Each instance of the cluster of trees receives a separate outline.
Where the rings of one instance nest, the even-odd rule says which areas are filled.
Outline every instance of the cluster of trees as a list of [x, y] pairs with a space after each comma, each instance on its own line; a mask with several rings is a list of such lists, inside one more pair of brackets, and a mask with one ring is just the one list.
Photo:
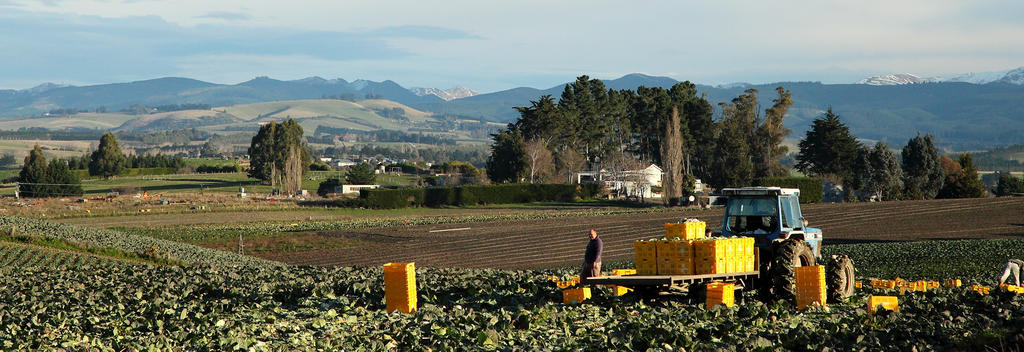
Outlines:
[[38, 140], [95, 140], [100, 138], [103, 133], [95, 130], [72, 129], [62, 130], [55, 130], [39, 127], [35, 127], [25, 128], [23, 127], [16, 130], [6, 130], [0, 131], [0, 139]]
[[120, 132], [117, 135], [119, 139], [129, 141], [136, 141], [148, 144], [158, 145], [165, 144], [187, 144], [193, 141], [200, 141], [205, 140], [211, 137], [209, 133], [191, 128], [189, 129], [181, 129], [166, 131], [162, 131], [146, 133]]
[[[180, 156], [172, 156], [161, 154], [155, 154], [137, 155], [136, 154], [124, 156], [124, 168], [168, 168], [178, 170], [185, 166], [184, 158]], [[66, 159], [60, 159], [68, 165], [71, 170], [87, 170], [93, 162], [93, 154], [86, 154], [80, 157], [73, 157]], [[117, 143], [116, 139], [107, 142], [110, 143]]]
[[759, 110], [757, 91], [752, 88], [728, 103], [720, 104], [723, 112], [720, 121], [713, 120], [713, 107], [704, 96], [698, 96], [696, 86], [689, 82], [679, 83], [668, 89], [640, 87], [635, 90], [607, 90], [601, 81], [581, 75], [574, 83], [566, 85], [558, 102], [550, 96], [544, 96], [527, 107], [516, 107], [521, 117], [495, 134], [487, 164], [488, 177], [494, 182], [546, 181], [556, 175], [568, 174], [591, 166], [612, 171], [644, 166], [648, 163], [660, 164], [671, 173], [667, 178], [672, 184], [669, 195], [678, 195], [674, 189], [684, 184], [673, 180], [698, 177], [716, 187], [751, 185], [754, 179], [788, 174], [778, 160], [788, 151], [780, 143], [791, 132], [782, 127], [782, 121], [792, 103], [790, 92], [781, 87], [776, 90], [778, 96], [762, 115]]
[[1013, 176], [1008, 173], [1000, 173], [996, 189], [995, 190], [996, 195], [1000, 196], [1004, 196], [1018, 194], [1024, 194], [1024, 179]]
[[973, 153], [972, 156], [975, 160], [976, 165], [983, 170], [1023, 171], [1024, 171], [1024, 162], [1018, 159], [1024, 156], [1024, 145], [1009, 145], [1011, 146], [998, 147], [985, 152]]
[[480, 175], [481, 171], [471, 164], [467, 162], [459, 161], [449, 161], [441, 164], [435, 164], [430, 167], [430, 170], [439, 173], [444, 173], [451, 174], [455, 173], [467, 176], [475, 177]]
[[161, 155], [137, 155], [125, 156], [121, 150], [116, 136], [112, 133], [106, 133], [100, 139], [98, 148], [90, 154], [85, 155], [79, 158], [59, 159], [54, 159], [47, 163], [41, 148], [37, 144], [26, 158], [18, 179], [21, 189], [21, 195], [28, 197], [39, 197], [81, 195], [82, 191], [79, 179], [72, 170], [80, 170], [87, 169], [90, 176], [114, 177], [128, 168], [170, 168], [179, 169], [184, 166], [184, 160], [180, 157], [172, 157]]
[[294, 194], [300, 190], [303, 174], [308, 170], [311, 163], [310, 153], [302, 143], [303, 128], [293, 119], [289, 119], [279, 124], [274, 121], [264, 124], [252, 139], [248, 152], [250, 156], [250, 163], [249, 176], [263, 181], [280, 188], [283, 193]]
[[317, 127], [314, 134], [321, 137], [317, 138], [321, 143], [328, 144], [334, 144], [333, 140], [335, 136], [342, 136], [351, 134], [356, 136], [357, 141], [370, 142], [391, 142], [412, 143], [438, 145], [455, 145], [456, 143], [454, 139], [439, 136], [427, 135], [420, 133], [407, 133], [402, 131], [390, 130], [379, 130], [369, 131], [355, 130], [347, 128], [336, 128], [321, 125]]
[[139, 104], [136, 104], [120, 110], [119, 112], [138, 115], [143, 114], [188, 110], [208, 110], [212, 108], [209, 104], [177, 104], [161, 105], [153, 107]]
[[409, 120], [405, 115], [405, 110], [398, 107], [388, 108], [373, 109], [374, 112], [379, 115], [386, 118], [394, 119], [398, 120], [409, 121]]
[[[909, 140], [901, 153], [902, 161], [884, 143], [878, 142], [872, 146], [860, 145], [840, 118], [830, 107], [823, 117], [816, 119], [799, 145], [796, 168], [802, 172], [819, 176], [827, 180], [844, 185], [847, 190], [858, 189], [864, 197], [872, 197], [878, 199], [921, 199], [982, 197], [986, 190], [978, 176], [978, 170], [969, 154], [960, 154], [957, 160], [940, 154], [931, 135], [917, 136]], [[847, 198], [854, 198], [854, 192], [848, 191]]]
[[479, 167], [484, 165], [488, 156], [486, 149], [482, 147], [469, 146], [465, 147], [456, 146], [423, 147], [419, 148], [396, 146], [395, 147], [365, 144], [361, 145], [329, 147], [317, 150], [315, 154], [337, 158], [360, 159], [374, 158], [383, 159], [440, 162], [458, 160], [465, 161]]
[[19, 174], [19, 188], [20, 196], [27, 197], [48, 197], [71, 196], [81, 196], [83, 192], [80, 181], [76, 175], [69, 169], [67, 163], [62, 160], [56, 159], [47, 162], [39, 145], [36, 145], [25, 159], [23, 167]]
[[219, 166], [213, 165], [201, 165], [196, 168], [194, 172], [201, 173], [234, 173], [243, 171], [239, 165], [235, 164], [228, 165], [223, 165]]

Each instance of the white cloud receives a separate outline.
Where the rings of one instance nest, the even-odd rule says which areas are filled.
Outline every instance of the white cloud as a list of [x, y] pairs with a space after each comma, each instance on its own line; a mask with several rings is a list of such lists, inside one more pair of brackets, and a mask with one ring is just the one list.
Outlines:
[[[220, 50], [161, 52], [170, 63], [153, 69], [150, 76], [163, 76], [172, 68], [180, 75], [196, 76], [236, 70], [224, 61], [209, 62], [206, 69], [190, 58], [237, 55], [247, 57], [259, 71], [248, 75], [304, 75], [287, 60], [324, 60], [321, 64], [343, 78], [394, 79], [405, 85], [442, 86], [459, 84], [486, 91], [529, 85], [547, 87], [580, 74], [598, 76], [645, 72], [705, 83], [799, 79], [832, 82], [855, 82], [861, 74], [900, 72], [933, 75], [1006, 69], [1024, 65], [1024, 20], [1015, 14], [1024, 13], [1024, 3], [1005, 1], [965, 2], [946, 0], [785, 2], [743, 1], [723, 3], [572, 1], [481, 2], [464, 0], [440, 2], [406, 1], [371, 2], [363, 1], [137, 1], [91, 0], [46, 2], [14, 0], [9, 5], [38, 14], [59, 14], [65, 18], [99, 18], [116, 28], [129, 18], [154, 18], [196, 39], [163, 43]], [[108, 49], [130, 52], [144, 61], [148, 54], [129, 47], [135, 42], [129, 38]], [[176, 71], [185, 66], [193, 71]]]

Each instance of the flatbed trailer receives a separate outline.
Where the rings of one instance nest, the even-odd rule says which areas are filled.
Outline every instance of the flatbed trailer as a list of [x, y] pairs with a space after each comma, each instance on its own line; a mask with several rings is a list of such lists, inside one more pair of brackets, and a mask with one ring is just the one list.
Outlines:
[[717, 281], [735, 283], [737, 290], [753, 288], [761, 274], [757, 270], [747, 272], [740, 272], [720, 274], [680, 275], [623, 275], [594, 277], [586, 279], [586, 285], [614, 285], [628, 287], [640, 292], [654, 293], [674, 290], [689, 291], [691, 286], [696, 285], [703, 287], [703, 284]]

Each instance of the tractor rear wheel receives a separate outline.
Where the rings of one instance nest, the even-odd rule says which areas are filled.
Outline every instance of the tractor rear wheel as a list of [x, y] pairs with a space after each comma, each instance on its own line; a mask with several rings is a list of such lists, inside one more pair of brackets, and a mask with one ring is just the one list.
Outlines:
[[774, 254], [771, 267], [770, 276], [772, 283], [772, 293], [776, 299], [791, 300], [795, 299], [796, 294], [795, 277], [795, 268], [802, 266], [811, 266], [815, 265], [815, 258], [812, 249], [806, 241], [793, 239], [789, 239], [775, 243], [773, 252]]
[[854, 268], [852, 259], [844, 254], [840, 254], [831, 256], [827, 270], [826, 276], [828, 288], [828, 298], [830, 302], [839, 302], [848, 297], [853, 295], [855, 284]]

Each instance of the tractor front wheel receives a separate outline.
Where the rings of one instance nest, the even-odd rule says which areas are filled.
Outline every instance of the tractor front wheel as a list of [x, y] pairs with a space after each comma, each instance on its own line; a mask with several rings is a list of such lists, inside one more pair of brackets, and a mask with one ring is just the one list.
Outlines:
[[796, 294], [795, 275], [795, 268], [802, 266], [811, 266], [815, 265], [815, 259], [812, 248], [806, 241], [793, 239], [788, 239], [783, 241], [774, 243], [774, 256], [771, 264], [770, 275], [772, 294], [776, 299], [789, 300], [795, 299]]
[[855, 284], [854, 267], [852, 259], [844, 254], [840, 254], [831, 256], [827, 271], [828, 298], [830, 302], [839, 302], [848, 297], [853, 296]]

